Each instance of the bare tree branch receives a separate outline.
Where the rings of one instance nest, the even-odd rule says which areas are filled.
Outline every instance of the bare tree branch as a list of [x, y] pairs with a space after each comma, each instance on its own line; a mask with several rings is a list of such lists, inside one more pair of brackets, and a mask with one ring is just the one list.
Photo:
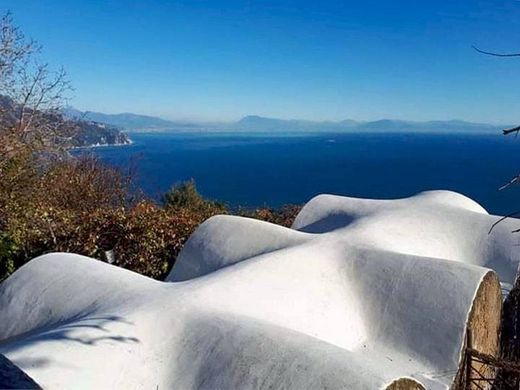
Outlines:
[[[520, 53], [499, 53], [486, 51], [482, 50], [477, 47], [473, 45], [472, 48], [479, 53], [491, 56], [498, 57], [520, 57]], [[495, 226], [496, 226], [505, 219], [519, 215], [520, 211], [515, 212], [505, 216], [496, 221], [491, 227], [488, 233], [490, 235]], [[520, 174], [512, 179], [506, 184], [499, 188], [499, 191], [505, 189], [514, 184], [520, 182]], [[512, 128], [503, 130], [503, 135], [507, 135], [513, 133], [517, 136], [520, 131], [520, 125]], [[520, 229], [511, 231], [514, 233], [520, 232]]]
[[475, 46], [472, 46], [473, 49], [480, 53], [487, 55], [499, 57], [520, 57], [520, 53], [496, 53], [492, 52], [484, 51], [480, 49]]
[[0, 20], [0, 88], [4, 89], [4, 82], [8, 81], [8, 76], [14, 72], [17, 65], [18, 64], [26, 62], [31, 55], [39, 51], [41, 47], [31, 40], [27, 41], [18, 27], [14, 26], [11, 13], [7, 12]]
[[40, 48], [34, 41], [26, 39], [21, 31], [13, 23], [11, 13], [6, 13], [0, 20], [0, 173], [10, 159], [20, 154], [37, 155], [44, 149], [46, 154], [53, 153], [61, 153], [70, 143], [72, 134], [78, 130], [77, 124], [64, 118], [60, 110], [68, 99], [68, 95], [72, 90], [70, 83], [65, 72], [61, 69], [53, 72], [46, 63], [40, 63], [37, 58]]
[[492, 230], [501, 222], [509, 218], [516, 217], [514, 216], [520, 215], [520, 211], [516, 211], [514, 212], [502, 217], [494, 223], [493, 224], [488, 232], [488, 234], [491, 234]]
[[500, 191], [505, 189], [514, 184], [519, 182], [520, 178], [520, 175], [519, 175], [517, 176], [516, 176], [507, 183], [502, 186], [498, 189]]
[[518, 133], [520, 130], [520, 126], [515, 127], [510, 129], [504, 129], [503, 131], [503, 135], [507, 135], [511, 133]]

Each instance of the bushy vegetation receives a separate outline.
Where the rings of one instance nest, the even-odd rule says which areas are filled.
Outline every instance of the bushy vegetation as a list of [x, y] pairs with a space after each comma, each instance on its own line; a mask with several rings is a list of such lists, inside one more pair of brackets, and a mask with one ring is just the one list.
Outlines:
[[30, 170], [26, 166], [24, 175], [19, 176], [18, 162], [12, 164], [14, 170], [4, 171], [0, 193], [0, 259], [2, 278], [29, 260], [41, 254], [54, 251], [72, 252], [98, 258], [152, 277], [159, 278], [169, 269], [186, 239], [201, 222], [211, 216], [226, 211], [220, 206], [214, 206], [211, 202], [202, 200], [192, 182], [175, 188], [167, 194], [172, 198], [187, 199], [183, 205], [174, 204], [161, 207], [151, 201], [133, 196], [129, 180], [114, 168], [105, 165], [91, 155], [78, 158], [72, 158], [40, 164], [33, 160], [35, 166]]
[[[192, 181], [174, 186], [164, 197], [164, 205], [159, 205], [143, 197], [134, 196], [128, 179], [116, 169], [105, 165], [91, 155], [77, 158], [69, 158], [23, 169], [33, 173], [17, 177], [18, 169], [14, 169], [2, 177], [0, 192], [0, 278], [4, 278], [30, 259], [42, 254], [56, 251], [82, 254], [126, 268], [154, 278], [163, 278], [170, 269], [183, 245], [199, 224], [211, 216], [230, 212], [223, 204], [203, 198]], [[238, 214], [283, 225], [290, 226], [299, 207], [291, 206], [279, 210], [264, 208], [247, 211], [241, 210]]]
[[208, 217], [217, 214], [226, 214], [228, 211], [224, 203], [206, 199], [198, 192], [194, 181], [193, 179], [182, 183], [174, 185], [163, 197], [163, 202], [166, 209], [172, 211], [186, 210], [203, 214], [207, 214]]
[[252, 210], [244, 209], [240, 210], [239, 215], [246, 217], [253, 218], [265, 221], [279, 225], [287, 227], [291, 227], [297, 214], [298, 214], [301, 209], [301, 205], [296, 205], [288, 204], [290, 205], [285, 205], [279, 208], [263, 207]]

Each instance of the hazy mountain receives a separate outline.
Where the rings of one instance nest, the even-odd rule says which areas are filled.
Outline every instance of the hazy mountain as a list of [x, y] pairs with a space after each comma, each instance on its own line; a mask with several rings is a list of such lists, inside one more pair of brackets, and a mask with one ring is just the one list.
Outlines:
[[158, 131], [177, 129], [184, 129], [188, 131], [193, 128], [198, 128], [198, 125], [189, 123], [166, 120], [161, 118], [151, 116], [129, 113], [109, 114], [87, 111], [83, 112], [71, 107], [67, 107], [64, 111], [64, 115], [70, 118], [80, 119], [103, 123], [121, 128], [127, 130], [135, 130]]
[[352, 120], [345, 120], [336, 122], [330, 121], [325, 121], [319, 122], [300, 120], [286, 120], [256, 116], [247, 116], [236, 122], [229, 125], [229, 129], [236, 131], [255, 132], [371, 132], [391, 132], [395, 133], [404, 132], [433, 133], [496, 133], [505, 127], [494, 125], [468, 122], [459, 120], [419, 122], [409, 121], [384, 119], [375, 121], [359, 122]]
[[359, 123], [351, 120], [347, 120], [339, 122], [325, 121], [317, 122], [305, 120], [286, 120], [273, 118], [269, 118], [257, 116], [246, 116], [237, 122], [230, 124], [228, 128], [239, 131], [262, 132], [335, 132], [355, 128]]
[[365, 132], [407, 132], [430, 133], [498, 133], [505, 127], [496, 125], [468, 122], [459, 120], [418, 122], [397, 120], [377, 120], [379, 121], [364, 122], [354, 129]]
[[131, 131], [179, 131], [186, 132], [197, 131], [260, 133], [292, 133], [363, 132], [390, 132], [397, 133], [401, 132], [434, 133], [496, 133], [501, 131], [505, 126], [468, 122], [459, 120], [435, 121], [427, 121], [423, 122], [387, 119], [361, 122], [349, 119], [338, 121], [325, 121], [291, 120], [264, 117], [253, 115], [246, 116], [238, 121], [229, 123], [192, 123], [166, 120], [161, 118], [130, 113], [114, 114], [107, 114], [96, 112], [82, 112], [70, 107], [63, 112], [68, 118], [81, 118], [85, 120], [103, 123]]

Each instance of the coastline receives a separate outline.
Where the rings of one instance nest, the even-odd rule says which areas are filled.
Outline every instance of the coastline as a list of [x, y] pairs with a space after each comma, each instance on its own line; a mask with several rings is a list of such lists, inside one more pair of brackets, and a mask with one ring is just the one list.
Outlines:
[[128, 142], [122, 143], [102, 143], [104, 144], [98, 143], [89, 145], [79, 146], [74, 146], [68, 149], [69, 150], [70, 150], [91, 149], [109, 147], [116, 147], [129, 146], [135, 143], [132, 139], [128, 138]]

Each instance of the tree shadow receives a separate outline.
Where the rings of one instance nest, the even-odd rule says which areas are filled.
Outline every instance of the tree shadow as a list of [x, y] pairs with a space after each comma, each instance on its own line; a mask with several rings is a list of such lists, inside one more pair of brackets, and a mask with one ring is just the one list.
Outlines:
[[[134, 325], [134, 323], [125, 319], [124, 317], [115, 315], [90, 315], [90, 313], [81, 313], [62, 321], [56, 321], [1, 341], [0, 344], [0, 353], [10, 355], [20, 351], [25, 348], [32, 347], [36, 345], [52, 342], [61, 342], [65, 341], [80, 344], [86, 346], [94, 346], [103, 342], [132, 343], [140, 343], [139, 339], [133, 335], [123, 335], [109, 328], [109, 324], [117, 323], [124, 324], [130, 327]], [[18, 357], [12, 360], [17, 364], [24, 367], [28, 366], [33, 367], [44, 367], [55, 361], [45, 357]]]

